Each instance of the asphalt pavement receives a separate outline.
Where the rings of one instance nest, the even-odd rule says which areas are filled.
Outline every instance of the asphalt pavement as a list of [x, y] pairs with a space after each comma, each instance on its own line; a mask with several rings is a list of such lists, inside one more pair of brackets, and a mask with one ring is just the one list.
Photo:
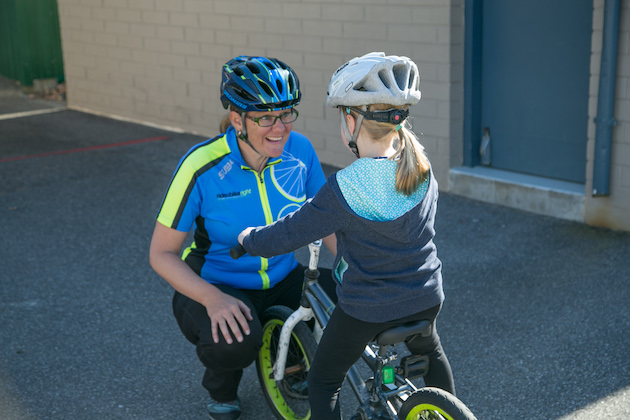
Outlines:
[[[148, 265], [148, 248], [157, 210], [178, 159], [203, 138], [66, 109], [64, 103], [28, 97], [0, 77], [0, 419], [203, 419], [207, 397], [201, 385], [202, 369], [193, 348], [180, 333], [170, 310], [171, 289]], [[438, 324], [444, 347], [453, 367], [458, 395], [481, 420], [556, 419], [630, 419], [630, 234], [542, 216], [442, 193], [439, 204], [436, 241], [443, 268], [446, 299]], [[240, 392], [245, 420], [272, 420], [260, 390], [253, 365], [246, 370]], [[357, 404], [346, 389], [342, 396], [343, 411], [348, 416]], [[331, 265], [330, 255], [324, 252], [321, 265]]]

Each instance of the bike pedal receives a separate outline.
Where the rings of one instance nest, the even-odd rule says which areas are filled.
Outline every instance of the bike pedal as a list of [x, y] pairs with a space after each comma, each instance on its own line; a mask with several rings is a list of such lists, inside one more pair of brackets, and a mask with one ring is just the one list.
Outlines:
[[403, 375], [409, 379], [412, 379], [425, 376], [428, 371], [429, 363], [429, 359], [427, 356], [417, 355], [410, 356], [406, 356], [401, 359], [400, 366], [402, 370]]

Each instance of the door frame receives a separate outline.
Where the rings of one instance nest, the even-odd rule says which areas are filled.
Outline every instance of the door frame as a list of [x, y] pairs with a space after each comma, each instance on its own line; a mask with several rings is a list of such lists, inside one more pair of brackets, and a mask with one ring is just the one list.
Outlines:
[[463, 155], [463, 165], [471, 167], [480, 165], [479, 153], [474, 153], [479, 150], [481, 138], [482, 67], [482, 35], [483, 13], [483, 0], [465, 0], [464, 67], [464, 93], [463, 144], [464, 148]]

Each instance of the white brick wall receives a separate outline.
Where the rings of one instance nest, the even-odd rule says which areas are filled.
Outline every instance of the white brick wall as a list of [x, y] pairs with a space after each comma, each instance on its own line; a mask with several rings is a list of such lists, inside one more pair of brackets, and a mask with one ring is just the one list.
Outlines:
[[[410, 56], [420, 67], [423, 100], [412, 109], [414, 128], [427, 150], [442, 190], [449, 190], [449, 171], [463, 162], [463, 62], [464, 0], [89, 0], [58, 0], [69, 106], [211, 136], [217, 133], [219, 121], [226, 114], [218, 100], [222, 64], [236, 55], [265, 55], [279, 58], [294, 68], [299, 75], [304, 96], [294, 128], [310, 138], [323, 162], [337, 166], [348, 165], [354, 158], [340, 143], [337, 111], [325, 108], [325, 93], [330, 76], [336, 68], [352, 57], [373, 51]], [[601, 47], [604, 0], [594, 0], [592, 73], [590, 90], [585, 221], [590, 224], [630, 230], [630, 66], [630, 12], [627, 2], [623, 2], [621, 25], [613, 150], [610, 198], [591, 198], [593, 155]]]
[[349, 0], [341, 2], [334, 0], [146, 0], [58, 0], [61, 25], [69, 106], [166, 126], [210, 136], [216, 134], [219, 122], [225, 112], [219, 102], [220, 69], [223, 63], [239, 54], [275, 56], [293, 67], [300, 78], [304, 95], [295, 129], [308, 135], [324, 163], [345, 167], [354, 158], [340, 143], [337, 113], [325, 108], [325, 93], [330, 76], [336, 68], [352, 57], [373, 51], [409, 56], [420, 66], [423, 101], [412, 110], [416, 130], [422, 137], [440, 182], [447, 185], [453, 141], [461, 150], [461, 112], [456, 110], [460, 122], [452, 124], [452, 100], [461, 103], [461, 76], [453, 83], [453, 75], [462, 71], [453, 67], [453, 46], [462, 54], [463, 0], [389, 0]]

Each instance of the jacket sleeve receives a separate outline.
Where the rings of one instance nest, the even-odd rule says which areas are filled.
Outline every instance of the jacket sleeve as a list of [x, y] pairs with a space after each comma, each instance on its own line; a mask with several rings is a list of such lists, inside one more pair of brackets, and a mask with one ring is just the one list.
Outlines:
[[251, 256], [261, 256], [266, 258], [294, 251], [314, 241], [327, 236], [339, 230], [348, 223], [349, 214], [342, 206], [332, 190], [330, 184], [326, 182], [312, 200], [307, 201], [301, 208], [271, 224], [252, 231], [244, 240], [243, 246]]

